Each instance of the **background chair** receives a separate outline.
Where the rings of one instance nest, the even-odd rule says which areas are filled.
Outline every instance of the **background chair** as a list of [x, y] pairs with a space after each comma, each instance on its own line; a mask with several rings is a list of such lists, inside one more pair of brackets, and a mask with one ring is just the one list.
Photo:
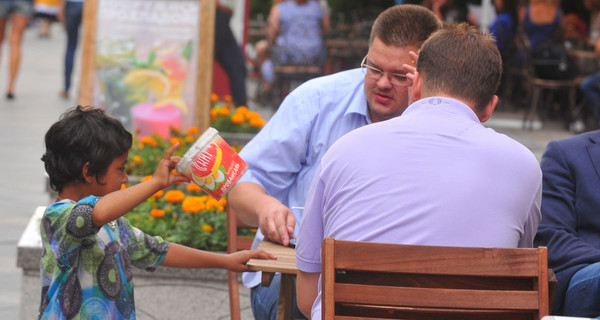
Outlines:
[[497, 319], [540, 319], [549, 314], [550, 306], [549, 281], [549, 271], [547, 267], [547, 248], [525, 249], [424, 246], [374, 243], [370, 242], [344, 241], [326, 238], [322, 246], [322, 303], [323, 319], [352, 319], [357, 316], [363, 319], [459, 319], [463, 320], [478, 319], [492, 320]]
[[[555, 56], [550, 56], [546, 59], [538, 57], [534, 60], [534, 53], [528, 38], [521, 32], [517, 37], [517, 46], [521, 48], [522, 59], [524, 59], [524, 69], [526, 72], [526, 84], [530, 88], [531, 96], [530, 104], [524, 115], [523, 122], [523, 128], [528, 129], [534, 129], [534, 124], [535, 116], [539, 115], [542, 126], [546, 116], [554, 107], [558, 97], [559, 98], [567, 97], [566, 103], [561, 105], [560, 102], [555, 110], [562, 112], [561, 116], [566, 127], [572, 122], [577, 105], [577, 94], [579, 85], [583, 79], [578, 70], [573, 57], [564, 46], [562, 48], [560, 43], [556, 43], [553, 48], [555, 51], [548, 49], [547, 54], [556, 53], [560, 51], [566, 55], [559, 58]], [[565, 78], [561, 79], [548, 77], [543, 74], [556, 68], [564, 73]]]
[[[251, 249], [251, 247], [254, 237], [250, 236], [238, 236], [238, 229], [255, 229], [243, 223], [237, 216], [229, 206], [226, 210], [227, 214], [227, 252], [232, 253], [238, 251]], [[239, 294], [239, 287], [238, 272], [228, 271], [228, 282], [230, 306], [230, 319], [235, 320], [240, 320], [241, 316]]]

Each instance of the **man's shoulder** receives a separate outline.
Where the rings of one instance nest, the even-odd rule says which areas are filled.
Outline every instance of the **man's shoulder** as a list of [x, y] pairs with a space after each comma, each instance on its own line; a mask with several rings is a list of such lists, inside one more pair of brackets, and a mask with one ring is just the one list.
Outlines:
[[364, 82], [364, 75], [359, 67], [354, 69], [346, 70], [312, 79], [306, 82], [297, 89], [314, 89], [322, 91], [327, 90], [335, 89], [336, 88], [340, 91], [346, 91], [359, 85], [361, 86]]
[[577, 147], [591, 143], [600, 143], [600, 130], [595, 130], [597, 131], [592, 131], [576, 135], [569, 137], [555, 140], [550, 143], [558, 144], [564, 148]]

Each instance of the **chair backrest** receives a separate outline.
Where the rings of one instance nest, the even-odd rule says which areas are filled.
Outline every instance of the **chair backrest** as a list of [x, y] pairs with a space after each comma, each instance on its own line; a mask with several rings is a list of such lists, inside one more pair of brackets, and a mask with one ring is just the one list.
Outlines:
[[[254, 228], [242, 223], [229, 205], [226, 210], [227, 214], [227, 252], [230, 253], [236, 252], [242, 250], [246, 250], [250, 249], [254, 238], [250, 236], [238, 236], [238, 229], [252, 229]], [[239, 294], [239, 290], [238, 273], [230, 271], [228, 273], [228, 282], [230, 305], [230, 319], [235, 320], [241, 320]]]
[[547, 263], [547, 248], [525, 249], [423, 246], [336, 240], [328, 237], [322, 244], [322, 305], [323, 319], [350, 319], [354, 316], [363, 319], [399, 318], [404, 319], [487, 319], [540, 319], [549, 314], [549, 283]]

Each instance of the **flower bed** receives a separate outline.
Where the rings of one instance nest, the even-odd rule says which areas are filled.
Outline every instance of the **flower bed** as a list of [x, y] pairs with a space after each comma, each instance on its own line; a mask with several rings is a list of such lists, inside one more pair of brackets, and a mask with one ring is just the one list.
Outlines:
[[[227, 203], [226, 197], [218, 200], [206, 195], [196, 184], [187, 183], [177, 185], [168, 190], [160, 191], [130, 212], [125, 216], [132, 225], [149, 234], [160, 236], [169, 241], [205, 250], [218, 251], [225, 251], [227, 246], [226, 221], [225, 207]], [[248, 231], [245, 235], [252, 235], [252, 231]], [[151, 177], [147, 176], [143, 180]]]

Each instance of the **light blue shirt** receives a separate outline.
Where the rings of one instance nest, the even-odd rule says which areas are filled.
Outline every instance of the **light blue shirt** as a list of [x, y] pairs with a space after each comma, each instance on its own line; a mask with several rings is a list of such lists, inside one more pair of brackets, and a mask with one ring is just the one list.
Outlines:
[[[433, 97], [420, 100], [409, 106], [401, 116], [357, 129], [341, 138], [324, 155], [308, 193], [296, 249], [298, 269], [305, 272], [321, 272], [321, 243], [325, 237], [348, 240], [426, 245], [493, 247], [531, 247], [540, 218], [541, 188], [542, 174], [536, 158], [526, 147], [505, 135], [483, 126], [472, 109], [459, 101], [450, 98]], [[312, 319], [321, 319], [321, 295], [320, 290], [312, 309]]]
[[[240, 155], [250, 167], [238, 182], [252, 182], [260, 185], [271, 195], [289, 207], [303, 207], [308, 190], [316, 169], [323, 155], [336, 140], [348, 132], [371, 123], [367, 109], [367, 102], [364, 90], [364, 74], [359, 68], [314, 79], [303, 84], [287, 96], [277, 111], [262, 130], [241, 150]], [[244, 285], [250, 287], [260, 284], [260, 272], [243, 274]], [[302, 218], [302, 210], [293, 210], [297, 220], [296, 231]], [[259, 230], [252, 246], [257, 247], [263, 237]]]

